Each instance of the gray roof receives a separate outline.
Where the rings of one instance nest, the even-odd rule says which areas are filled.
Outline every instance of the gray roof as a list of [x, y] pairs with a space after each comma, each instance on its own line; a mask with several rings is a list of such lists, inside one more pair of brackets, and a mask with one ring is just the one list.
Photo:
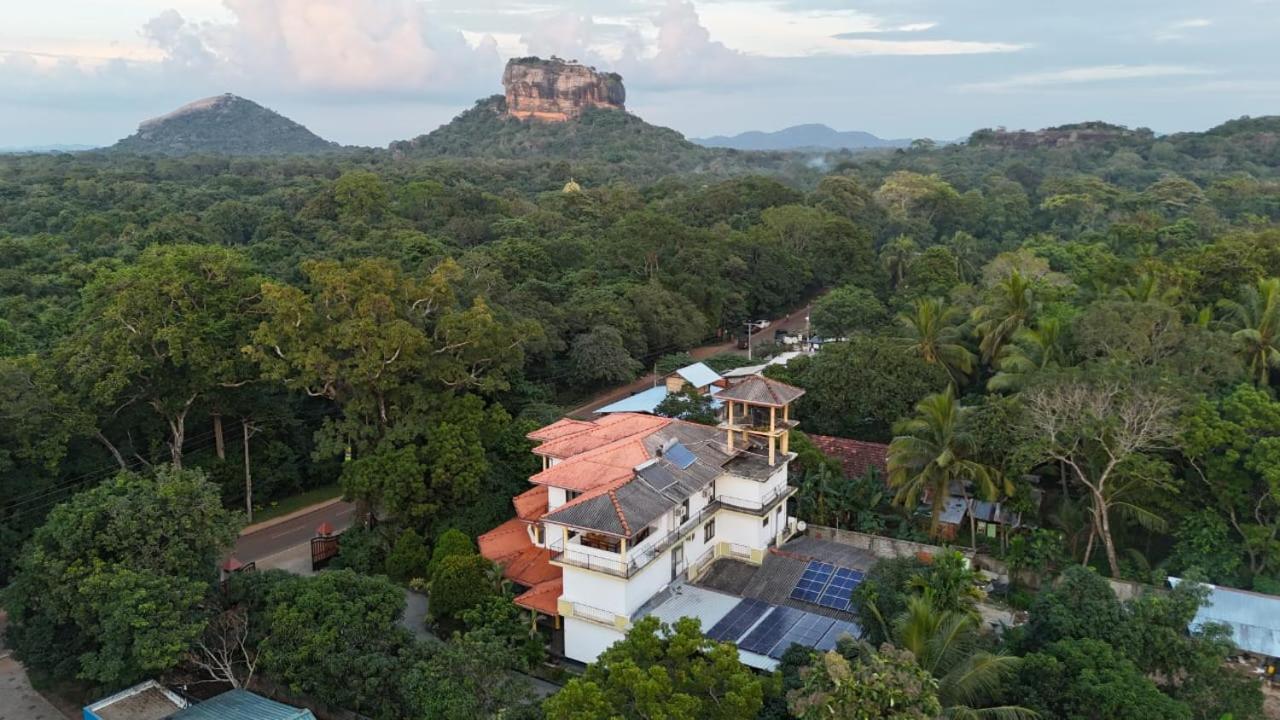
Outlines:
[[731, 401], [763, 406], [781, 407], [789, 404], [805, 394], [805, 390], [758, 375], [753, 375], [718, 393], [717, 398], [722, 401]]
[[[633, 479], [610, 491], [573, 502], [546, 514], [546, 520], [571, 526], [626, 537], [635, 534], [712, 482], [723, 470], [724, 464], [733, 457], [720, 441], [721, 435], [716, 428], [676, 421], [641, 439], [654, 459], [637, 467]], [[693, 455], [694, 461], [685, 468], [668, 459], [663, 453], [677, 442]]]
[[190, 707], [172, 716], [172, 720], [316, 720], [310, 711], [289, 706], [241, 689], [233, 689]]
[[679, 376], [696, 388], [703, 388], [723, 379], [719, 374], [703, 363], [699, 362], [674, 371]]
[[[1206, 604], [1199, 609], [1188, 628], [1194, 630], [1208, 623], [1222, 623], [1231, 628], [1234, 645], [1241, 650], [1269, 657], [1280, 657], [1280, 597], [1271, 595], [1223, 587], [1205, 583], [1211, 589]], [[1184, 581], [1180, 578], [1170, 577], [1169, 581], [1174, 587]]]

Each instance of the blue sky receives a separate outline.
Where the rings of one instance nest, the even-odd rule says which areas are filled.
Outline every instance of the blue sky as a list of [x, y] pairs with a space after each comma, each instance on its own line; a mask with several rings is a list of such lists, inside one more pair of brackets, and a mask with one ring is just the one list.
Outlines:
[[1167, 132], [1207, 128], [1231, 117], [1280, 113], [1280, 0], [1123, 0], [1053, 3], [1037, 0], [570, 0], [9, 0], [0, 29], [0, 146], [64, 143], [106, 144], [131, 133], [139, 122], [200, 97], [231, 91], [276, 109], [338, 142], [378, 145], [428, 132], [482, 97], [499, 92], [501, 64], [514, 55], [555, 53], [623, 73], [632, 112], [695, 137], [814, 122], [891, 137], [958, 138], [979, 127], [1027, 128], [1098, 119]]

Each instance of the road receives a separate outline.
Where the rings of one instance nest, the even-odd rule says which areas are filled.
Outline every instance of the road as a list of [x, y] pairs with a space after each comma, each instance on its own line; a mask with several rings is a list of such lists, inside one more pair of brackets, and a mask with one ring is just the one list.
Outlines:
[[[567, 416], [578, 419], [588, 420], [593, 418], [594, 410], [655, 386], [657, 379], [653, 373], [648, 373], [628, 384], [601, 392], [586, 403], [568, 412]], [[753, 337], [753, 343], [771, 342], [775, 331], [780, 329], [803, 332], [806, 326], [806, 318], [810, 312], [811, 304], [772, 321], [768, 328]], [[747, 351], [738, 349], [735, 340], [697, 347], [688, 352], [695, 362], [725, 352], [746, 356]]]
[[236, 542], [233, 554], [242, 563], [259, 560], [307, 543], [314, 537], [316, 528], [327, 521], [337, 531], [345, 530], [351, 524], [355, 511], [355, 505], [338, 501], [279, 522], [241, 535]]

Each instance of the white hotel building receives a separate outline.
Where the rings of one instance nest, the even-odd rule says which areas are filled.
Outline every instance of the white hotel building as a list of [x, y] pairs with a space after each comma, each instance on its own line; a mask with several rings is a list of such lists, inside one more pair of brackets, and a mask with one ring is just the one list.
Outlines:
[[718, 557], [732, 557], [759, 565], [770, 547], [783, 543], [795, 532], [795, 520], [786, 514], [786, 501], [796, 489], [788, 485], [789, 431], [796, 426], [789, 407], [804, 391], [760, 376], [752, 376], [715, 394], [723, 408], [722, 423], [713, 427], [637, 413], [613, 413], [590, 422], [565, 418], [530, 434], [544, 469], [529, 479], [533, 487], [513, 500], [518, 516], [478, 538], [482, 554], [504, 567], [504, 575], [524, 589], [514, 602], [549, 617], [564, 630], [565, 656], [583, 662], [593, 662], [605, 648], [622, 638], [647, 602], [675, 581], [695, 577]]

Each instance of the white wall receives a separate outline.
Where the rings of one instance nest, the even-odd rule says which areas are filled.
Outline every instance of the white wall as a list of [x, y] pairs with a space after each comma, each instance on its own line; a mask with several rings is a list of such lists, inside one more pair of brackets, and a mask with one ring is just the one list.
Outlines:
[[586, 605], [620, 615], [628, 615], [627, 583], [626, 579], [571, 566], [563, 566], [563, 588], [561, 599]]
[[600, 653], [625, 636], [623, 632], [591, 622], [566, 616], [564, 620], [565, 654], [571, 659], [586, 663], [594, 662]]
[[565, 489], [554, 487], [548, 487], [548, 511], [554, 510], [567, 502]]

